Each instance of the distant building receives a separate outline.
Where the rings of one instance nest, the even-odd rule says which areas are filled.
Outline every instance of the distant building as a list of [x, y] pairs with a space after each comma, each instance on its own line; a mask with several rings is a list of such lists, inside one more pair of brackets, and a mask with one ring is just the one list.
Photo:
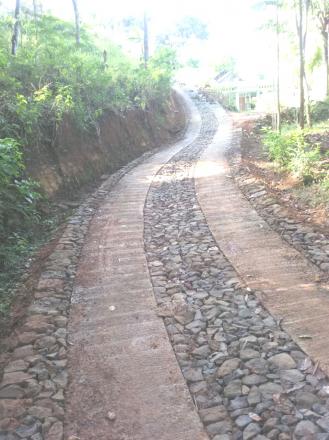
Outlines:
[[275, 97], [274, 96], [274, 88], [272, 84], [263, 80], [255, 81], [250, 81], [244, 80], [234, 73], [227, 71], [223, 71], [215, 77], [211, 85], [211, 93], [215, 94], [214, 98], [222, 103], [228, 109], [239, 111], [249, 111], [255, 109], [259, 111], [268, 111], [272, 109]]

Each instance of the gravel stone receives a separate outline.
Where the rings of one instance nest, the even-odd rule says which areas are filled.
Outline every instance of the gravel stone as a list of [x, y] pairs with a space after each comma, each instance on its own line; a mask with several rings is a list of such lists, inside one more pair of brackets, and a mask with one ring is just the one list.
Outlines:
[[329, 415], [322, 417], [316, 422], [318, 426], [324, 430], [324, 431], [329, 433]]
[[266, 377], [254, 374], [250, 374], [252, 375], [246, 376], [244, 377], [242, 381], [244, 384], [250, 386], [263, 384], [263, 383], [267, 382], [267, 381]]
[[315, 395], [312, 393], [305, 391], [299, 391], [296, 395], [296, 404], [298, 408], [306, 408], [310, 409], [315, 404], [319, 402], [319, 398]]
[[225, 407], [223, 406], [218, 406], [214, 407], [204, 409], [201, 409], [199, 412], [202, 420], [205, 424], [212, 423], [225, 420], [226, 417], [227, 419], [227, 411]]
[[261, 393], [264, 397], [268, 399], [274, 397], [272, 396], [278, 394], [282, 393], [283, 389], [281, 385], [274, 383], [268, 382], [268, 383], [261, 385], [260, 385], [259, 389]]
[[247, 415], [242, 415], [236, 418], [235, 423], [240, 429], [246, 428], [245, 427], [252, 422], [252, 419]]
[[319, 432], [318, 428], [315, 424], [310, 421], [306, 421], [302, 420], [304, 421], [299, 422], [296, 427], [294, 431], [294, 436], [299, 439], [305, 439]]
[[293, 369], [296, 367], [296, 363], [292, 357], [289, 354], [285, 353], [280, 353], [278, 354], [273, 356], [268, 359], [269, 362], [277, 367], [277, 368], [286, 370], [289, 369]]
[[251, 349], [245, 349], [240, 351], [240, 356], [241, 360], [245, 361], [256, 358], [259, 358], [259, 352], [255, 350]]
[[243, 434], [243, 440], [249, 440], [253, 438], [258, 434], [261, 432], [261, 428], [255, 423], [251, 423], [244, 429]]
[[37, 433], [39, 426], [37, 423], [32, 424], [34, 425], [28, 425], [30, 426], [24, 425], [26, 426], [23, 425], [19, 427], [15, 430], [15, 434], [20, 438], [23, 439], [31, 436]]
[[226, 397], [233, 398], [241, 395], [242, 391], [241, 386], [241, 381], [239, 380], [233, 380], [235, 381], [231, 381], [224, 389], [224, 394]]
[[45, 437], [45, 440], [63, 440], [63, 424], [60, 422], [55, 422], [52, 426], [48, 432]]
[[219, 422], [207, 425], [206, 428], [207, 432], [211, 435], [220, 434], [226, 434], [231, 432], [232, 428], [231, 423], [228, 421], [223, 421]]
[[203, 380], [202, 369], [200, 368], [190, 368], [187, 370], [183, 371], [183, 374], [186, 380], [192, 382], [202, 381]]
[[300, 371], [296, 369], [293, 369], [289, 370], [284, 370], [280, 371], [280, 377], [282, 381], [284, 381], [296, 384], [297, 383], [302, 381], [305, 379], [305, 375], [300, 372]]
[[[329, 415], [328, 395], [320, 389], [328, 383], [327, 378], [315, 379], [309, 372], [315, 368], [311, 362], [308, 369], [308, 380], [299, 366], [304, 363], [305, 355], [262, 305], [254, 292], [243, 287], [235, 270], [226, 259], [214, 240], [199, 205], [192, 176], [195, 164], [204, 148], [211, 142], [218, 124], [208, 104], [199, 100], [197, 104], [201, 110], [202, 124], [200, 136], [189, 146], [175, 155], [159, 172], [150, 189], [145, 206], [145, 247], [156, 298], [159, 305], [166, 304], [174, 310], [178, 303], [193, 312], [186, 321], [167, 316], [164, 321], [179, 362], [194, 400], [199, 409], [200, 416], [216, 440], [221, 436], [235, 440], [250, 438], [284, 440], [293, 438], [296, 427], [303, 428], [302, 422], [312, 422], [318, 435], [322, 429], [314, 421]], [[259, 201], [266, 196], [264, 189], [255, 184], [249, 194]], [[317, 413], [305, 406], [305, 400], [321, 404], [321, 412]], [[223, 422], [230, 425], [230, 431], [216, 432], [216, 428], [226, 426]], [[301, 392], [311, 393], [317, 400], [300, 396]], [[214, 407], [221, 407], [219, 415], [216, 410], [203, 412]], [[296, 231], [293, 225], [288, 224], [289, 230]], [[258, 415], [261, 419], [260, 425], [256, 420]], [[249, 417], [251, 413], [256, 414], [256, 418]], [[173, 314], [180, 317], [180, 311]], [[268, 203], [273, 203], [268, 197]]]
[[232, 373], [239, 367], [241, 361], [237, 358], [233, 358], [225, 361], [224, 362], [219, 368], [217, 372], [217, 376], [219, 377], [223, 377]]

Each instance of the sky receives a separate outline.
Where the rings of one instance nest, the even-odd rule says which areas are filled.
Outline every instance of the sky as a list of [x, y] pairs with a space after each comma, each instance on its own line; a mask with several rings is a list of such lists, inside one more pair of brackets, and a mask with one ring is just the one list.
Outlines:
[[[254, 76], [261, 72], [271, 76], [269, 59], [273, 59], [272, 53], [271, 42], [268, 38], [261, 38], [259, 33], [260, 17], [253, 7], [256, 0], [146, 0], [119, 0], [114, 1], [94, 0], [79, 0], [80, 15], [82, 23], [89, 23], [121, 18], [125, 16], [142, 16], [143, 10], [147, 9], [150, 19], [149, 31], [151, 39], [168, 28], [181, 18], [187, 15], [195, 16], [207, 23], [209, 31], [209, 40], [195, 46], [194, 50], [197, 56], [201, 58], [204, 65], [214, 65], [218, 59], [218, 65], [223, 58], [231, 55], [237, 59], [239, 70], [244, 72], [244, 76]], [[45, 10], [49, 9], [53, 14], [68, 20], [73, 20], [72, 0], [39, 0]], [[4, 7], [14, 8], [15, 0], [4, 0], [0, 3]], [[22, 6], [32, 6], [32, 0], [22, 0]]]

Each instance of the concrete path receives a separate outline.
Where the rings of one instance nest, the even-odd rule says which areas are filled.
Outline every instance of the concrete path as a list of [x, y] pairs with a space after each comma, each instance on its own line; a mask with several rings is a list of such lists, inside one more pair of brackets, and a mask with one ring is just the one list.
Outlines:
[[[191, 103], [192, 115], [188, 131], [182, 141], [158, 153], [128, 173], [108, 195], [92, 222], [83, 251], [75, 284], [69, 327], [69, 370], [71, 381], [66, 394], [65, 439], [76, 440], [215, 440], [273, 438], [281, 440], [310, 438], [323, 440], [329, 431], [329, 382], [299, 347], [329, 371], [329, 349], [326, 343], [326, 335], [329, 329], [329, 298], [327, 288], [318, 284], [319, 270], [281, 239], [254, 210], [234, 184], [224, 154], [232, 139], [231, 121], [220, 108], [199, 101], [198, 105], [203, 121]], [[262, 303], [252, 292], [257, 291]], [[241, 278], [250, 289], [241, 285]]]
[[[197, 104], [202, 117], [202, 125], [199, 137], [190, 145], [176, 154], [158, 173], [151, 186], [144, 211], [145, 231], [145, 247], [156, 299], [163, 312], [166, 328], [190, 391], [206, 430], [212, 440], [249, 440], [275, 439], [279, 440], [302, 439], [324, 440], [329, 438], [329, 383], [324, 374], [307, 356], [266, 309], [253, 290], [244, 286], [235, 266], [243, 276], [242, 268], [255, 269], [253, 282], [265, 287], [270, 296], [274, 285], [285, 290], [292, 301], [299, 297], [294, 283], [312, 286], [313, 268], [268, 228], [262, 236], [257, 234], [257, 224], [262, 231], [266, 226], [230, 182], [230, 188], [221, 178], [221, 163], [217, 160], [224, 155], [217, 148], [224, 146], [230, 137], [230, 126], [222, 124], [223, 114], [215, 115], [216, 108], [199, 99]], [[260, 258], [276, 253], [274, 269], [260, 263], [257, 254], [252, 251], [259, 246]], [[204, 150], [213, 152], [213, 156], [198, 161]], [[245, 249], [251, 256], [237, 252], [246, 239]], [[217, 243], [209, 227], [218, 223], [219, 227], [213, 229], [217, 235]], [[291, 304], [281, 310], [288, 315]], [[282, 261], [286, 260], [291, 263], [286, 267]], [[223, 233], [229, 245], [221, 239]], [[200, 191], [197, 198], [195, 184]], [[233, 260], [234, 252], [240, 257]]]
[[[235, 185], [224, 154], [232, 139], [231, 121], [222, 109], [196, 98], [197, 109], [187, 100], [192, 116], [184, 140], [157, 153], [116, 180], [116, 185], [108, 183], [80, 208], [58, 243], [41, 277], [25, 321], [12, 340], [12, 352], [0, 385], [0, 440], [265, 440], [329, 440], [329, 380], [318, 365], [329, 371], [329, 348], [327, 342], [329, 327], [329, 287], [320, 284], [320, 271], [272, 230], [257, 213]], [[70, 315], [68, 320], [73, 278], [83, 242], [83, 250], [74, 284]]]
[[224, 154], [232, 139], [232, 124], [230, 119], [221, 108], [217, 108], [217, 117], [220, 123], [216, 137], [203, 154], [196, 169], [196, 186], [197, 196], [209, 226], [219, 246], [244, 281], [250, 288], [262, 291], [262, 301], [271, 313], [281, 321], [284, 328], [295, 340], [315, 361], [319, 361], [324, 369], [329, 373], [329, 346], [327, 340], [329, 329], [329, 287], [317, 283], [320, 273], [318, 269], [287, 243], [275, 232], [268, 225], [255, 211], [236, 186], [230, 175], [230, 170]]
[[69, 365], [72, 381], [67, 392], [66, 434], [76, 436], [81, 440], [203, 440], [207, 439], [171, 346], [162, 319], [158, 315], [144, 252], [143, 231], [143, 209], [150, 183], [161, 166], [177, 152], [191, 143], [200, 131], [200, 118], [194, 107], [190, 104], [192, 111], [190, 124], [184, 139], [171, 147], [158, 153], [126, 175], [109, 196], [92, 222], [83, 252], [75, 287], [69, 327], [70, 343]]

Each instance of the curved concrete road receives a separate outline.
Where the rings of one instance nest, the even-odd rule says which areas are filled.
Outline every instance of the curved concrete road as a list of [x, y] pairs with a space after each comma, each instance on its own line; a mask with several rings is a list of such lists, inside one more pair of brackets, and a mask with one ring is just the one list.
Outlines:
[[186, 103], [191, 113], [190, 124], [183, 140], [168, 148], [159, 152], [127, 174], [109, 195], [93, 220], [87, 237], [77, 275], [69, 326], [70, 342], [69, 365], [72, 381], [67, 392], [66, 421], [66, 434], [84, 440], [203, 440], [207, 439], [171, 346], [162, 319], [158, 316], [144, 251], [143, 230], [143, 208], [150, 184], [160, 167], [181, 149], [192, 143], [200, 131], [200, 116], [191, 101], [185, 97]]
[[[232, 142], [232, 121], [225, 111], [217, 105], [215, 114], [220, 123], [218, 131], [213, 141], [204, 152], [198, 164], [196, 172], [196, 186], [197, 196], [209, 226], [219, 246], [249, 288], [262, 291], [261, 298], [263, 303], [278, 320], [282, 320], [283, 327], [301, 347], [315, 362], [319, 362], [324, 370], [329, 374], [329, 347], [328, 343], [329, 323], [329, 285], [319, 285], [320, 270], [281, 238], [279, 234], [272, 230], [245, 198], [232, 179], [229, 166], [225, 158], [225, 152]], [[307, 338], [300, 337], [307, 334]]]
[[[205, 432], [178, 364], [162, 320], [158, 315], [144, 249], [144, 225], [143, 210], [149, 189], [158, 172], [177, 152], [193, 143], [200, 132], [200, 117], [192, 103], [186, 98], [191, 114], [191, 120], [184, 139], [169, 148], [162, 150], [128, 173], [108, 195], [91, 224], [77, 275], [69, 326], [70, 342], [69, 366], [72, 380], [68, 388], [66, 411], [66, 436], [83, 440], [204, 440], [209, 438]], [[262, 302], [276, 318], [283, 318], [283, 326], [305, 351], [329, 371], [329, 350], [326, 340], [329, 328], [329, 300], [327, 287], [317, 285], [318, 269], [282, 240], [255, 211], [232, 181], [224, 153], [232, 140], [231, 121], [220, 107], [213, 107], [220, 126], [214, 139], [205, 149], [196, 167], [194, 178], [197, 198], [209, 227], [220, 249], [230, 261], [244, 282], [253, 289], [263, 292]], [[311, 335], [311, 339], [298, 339], [303, 334]], [[188, 179], [193, 179], [192, 167]]]

